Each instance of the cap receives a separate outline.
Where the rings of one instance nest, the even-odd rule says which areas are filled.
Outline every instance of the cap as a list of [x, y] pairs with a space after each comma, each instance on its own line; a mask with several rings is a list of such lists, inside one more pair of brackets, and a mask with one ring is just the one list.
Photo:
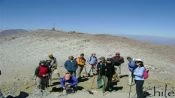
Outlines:
[[84, 53], [81, 53], [80, 56], [84, 56]]
[[143, 60], [139, 58], [135, 59], [136, 62], [143, 62]]

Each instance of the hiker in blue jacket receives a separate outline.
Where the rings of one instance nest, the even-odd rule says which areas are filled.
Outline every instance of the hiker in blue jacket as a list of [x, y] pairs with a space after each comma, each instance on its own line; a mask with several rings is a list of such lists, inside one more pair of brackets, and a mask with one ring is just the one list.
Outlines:
[[93, 53], [92, 54], [87, 61], [89, 65], [88, 68], [89, 66], [88, 75], [89, 76], [91, 76], [91, 72], [94, 76], [96, 72], [95, 73], [96, 69], [95, 70], [96, 66], [97, 62], [98, 64], [96, 55], [97, 54]]
[[129, 75], [129, 79], [128, 84], [131, 85], [133, 84], [133, 73], [137, 66], [136, 67], [135, 59], [131, 58], [132, 57], [127, 57], [128, 63]]
[[73, 56], [69, 56], [67, 61], [65, 62], [64, 66], [67, 71], [68, 72], [72, 75], [76, 77], [76, 73], [77, 67], [78, 69], [77, 63]]
[[62, 77], [60, 82], [61, 84], [62, 89], [63, 87], [63, 92], [66, 91], [67, 92], [71, 90], [71, 94], [73, 92], [75, 92], [78, 82], [78, 81], [75, 76], [72, 76], [68, 71], [68, 74], [67, 72], [63, 78]]
[[136, 63], [137, 67], [134, 71], [134, 73], [133, 73], [136, 85], [136, 88], [137, 98], [144, 98], [143, 90], [144, 78], [144, 73], [145, 67], [144, 69], [143, 61], [140, 59], [136, 59]]

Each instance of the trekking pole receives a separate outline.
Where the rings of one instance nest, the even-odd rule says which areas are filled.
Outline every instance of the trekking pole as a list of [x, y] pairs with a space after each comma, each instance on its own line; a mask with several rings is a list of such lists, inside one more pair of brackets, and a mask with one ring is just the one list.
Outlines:
[[133, 77], [132, 75], [131, 86], [130, 84], [129, 94], [129, 98], [131, 98], [131, 90], [133, 81]]
[[86, 89], [86, 90], [88, 93], [93, 95], [94, 93], [90, 90], [92, 90], [92, 87], [94, 83], [95, 77], [94, 77], [92, 81], [92, 83], [90, 89]]
[[106, 83], [107, 85], [106, 80], [106, 71], [105, 69], [105, 73], [104, 84], [104, 88], [103, 97], [105, 92], [106, 87]]
[[129, 96], [129, 98], [131, 98], [131, 86], [130, 84]]
[[95, 75], [92, 81], [91, 88], [92, 89], [95, 79], [96, 76]]
[[91, 91], [92, 89], [92, 87], [94, 83], [95, 77], [95, 75], [92, 81], [92, 83], [90, 89], [91, 90], [87, 90], [89, 94], [95, 94]]
[[87, 65], [84, 66], [85, 70], [86, 76], [88, 76], [87, 68], [86, 70]]
[[[167, 92], [167, 83], [165, 83], [165, 95]], [[167, 98], [167, 96], [164, 97]]]

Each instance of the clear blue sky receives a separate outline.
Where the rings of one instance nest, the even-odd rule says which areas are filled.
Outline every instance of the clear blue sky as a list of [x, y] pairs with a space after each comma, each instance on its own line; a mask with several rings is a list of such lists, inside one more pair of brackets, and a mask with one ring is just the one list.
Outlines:
[[0, 29], [24, 28], [25, 29], [52, 28], [54, 23], [57, 29], [68, 31], [72, 31], [72, 30], [84, 32], [95, 33], [127, 34], [162, 36], [171, 37], [175, 37], [175, 0], [0, 0]]

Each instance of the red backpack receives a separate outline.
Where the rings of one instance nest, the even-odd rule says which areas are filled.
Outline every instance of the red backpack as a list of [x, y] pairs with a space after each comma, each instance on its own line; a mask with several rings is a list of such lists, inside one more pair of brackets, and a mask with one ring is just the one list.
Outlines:
[[44, 75], [48, 74], [48, 70], [47, 66], [39, 66], [39, 76], [42, 77]]

